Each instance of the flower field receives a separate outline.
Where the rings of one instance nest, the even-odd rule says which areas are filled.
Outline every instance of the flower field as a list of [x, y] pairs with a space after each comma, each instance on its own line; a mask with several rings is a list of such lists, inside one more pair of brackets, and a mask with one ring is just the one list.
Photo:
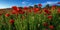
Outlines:
[[0, 14], [0, 30], [60, 30], [60, 7], [55, 6], [57, 5], [53, 5], [49, 8], [50, 7], [45, 8], [41, 8], [42, 5], [40, 4], [39, 3], [37, 7], [33, 6], [35, 7], [27, 7], [19, 8], [16, 6], [12, 6], [13, 11], [12, 9], [11, 13], [5, 12], [7, 13]]

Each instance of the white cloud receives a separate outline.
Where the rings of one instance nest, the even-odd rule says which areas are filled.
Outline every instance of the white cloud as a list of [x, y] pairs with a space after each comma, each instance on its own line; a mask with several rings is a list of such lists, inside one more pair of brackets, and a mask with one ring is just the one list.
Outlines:
[[30, 3], [26, 1], [23, 1], [21, 5], [24, 6], [25, 6]]
[[57, 2], [58, 1], [54, 2], [50, 2], [48, 0], [46, 4], [56, 4]]
[[23, 0], [22, 4], [26, 4], [30, 2], [24, 1]]
[[35, 4], [31, 4], [33, 3], [27, 1], [23, 1], [22, 4], [22, 6], [33, 6]]
[[45, 7], [48, 3], [49, 5], [53, 5], [57, 4], [58, 1], [53, 2], [49, 1], [45, 2], [47, 3], [41, 3], [42, 5], [42, 7]]
[[34, 6], [32, 5], [34, 4], [30, 3], [26, 6]]
[[22, 4], [25, 4], [25, 2], [22, 2]]

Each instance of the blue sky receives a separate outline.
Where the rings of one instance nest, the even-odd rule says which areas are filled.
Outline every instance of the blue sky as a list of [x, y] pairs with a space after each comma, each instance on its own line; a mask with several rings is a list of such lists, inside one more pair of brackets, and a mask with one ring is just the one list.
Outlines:
[[56, 2], [60, 2], [60, 0], [0, 0], [0, 8], [9, 8], [13, 6], [19, 6], [23, 7], [26, 6], [32, 6], [36, 4], [40, 4], [40, 2], [43, 6], [43, 7], [47, 4], [48, 4], [52, 5], [58, 3]]

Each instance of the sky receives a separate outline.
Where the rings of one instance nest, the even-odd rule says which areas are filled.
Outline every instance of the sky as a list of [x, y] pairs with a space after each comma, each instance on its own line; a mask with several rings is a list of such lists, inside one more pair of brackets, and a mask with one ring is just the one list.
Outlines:
[[40, 2], [43, 6], [41, 7], [43, 7], [47, 4], [48, 4], [52, 5], [58, 3], [56, 2], [60, 2], [60, 0], [0, 0], [0, 9], [5, 8], [11, 8], [13, 6], [23, 7], [26, 6], [32, 6], [36, 4], [40, 4]]

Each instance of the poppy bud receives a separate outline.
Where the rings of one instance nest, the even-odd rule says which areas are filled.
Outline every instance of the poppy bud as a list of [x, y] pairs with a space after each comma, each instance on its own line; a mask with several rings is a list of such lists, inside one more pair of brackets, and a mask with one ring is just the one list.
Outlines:
[[5, 17], [9, 17], [11, 15], [7, 13], [6, 12]]
[[54, 29], [54, 26], [52, 25], [49, 26], [50, 29]]
[[50, 19], [51, 21], [52, 17], [51, 14], [50, 16], [49, 14], [48, 19]]
[[12, 24], [14, 23], [14, 20], [12, 19], [11, 18], [9, 22]]

